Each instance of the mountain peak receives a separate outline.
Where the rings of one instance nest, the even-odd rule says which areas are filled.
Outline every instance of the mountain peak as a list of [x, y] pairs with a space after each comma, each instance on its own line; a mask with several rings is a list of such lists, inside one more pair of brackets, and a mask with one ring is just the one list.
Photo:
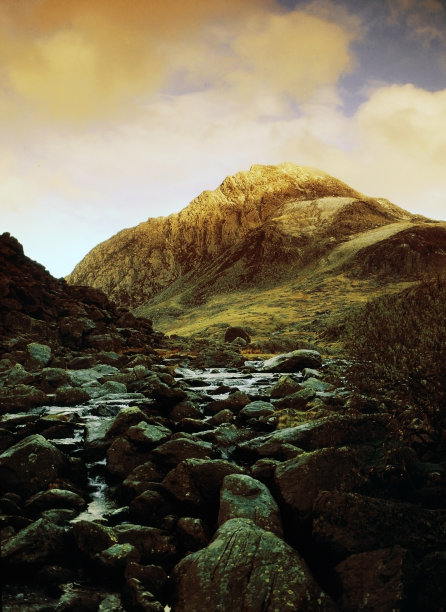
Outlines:
[[279, 279], [307, 265], [316, 252], [321, 254], [354, 234], [393, 223], [409, 220], [412, 215], [392, 204], [367, 197], [325, 172], [318, 169], [286, 162], [278, 165], [257, 165], [228, 177], [213, 191], [204, 191], [180, 212], [165, 218], [150, 219], [134, 228], [124, 230], [92, 250], [70, 275], [68, 282], [86, 284], [100, 288], [117, 301], [126, 305], [138, 306], [166, 291], [172, 293], [181, 286], [183, 291], [191, 278], [200, 279], [201, 290], [192, 289], [193, 294], [225, 291], [246, 285], [254, 286], [266, 279]]

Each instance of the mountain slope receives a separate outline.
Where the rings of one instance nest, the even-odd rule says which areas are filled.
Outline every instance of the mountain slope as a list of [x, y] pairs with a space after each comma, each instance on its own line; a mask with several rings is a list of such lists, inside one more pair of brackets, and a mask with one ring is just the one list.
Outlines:
[[[68, 279], [70, 283], [88, 284], [101, 289], [118, 302], [138, 308], [138, 313], [153, 317], [156, 324], [166, 331], [189, 329], [187, 323], [200, 309], [207, 325], [213, 321], [208, 308], [213, 301], [219, 303], [219, 314], [237, 301], [236, 296], [246, 292], [256, 294], [259, 302], [279, 287], [287, 294], [289, 285], [298, 282], [311, 294], [316, 285], [330, 277], [369, 279], [380, 268], [366, 263], [372, 259], [375, 246], [400, 232], [431, 225], [430, 220], [415, 216], [385, 200], [367, 197], [324, 172], [287, 163], [276, 166], [257, 166], [228, 178], [214, 191], [205, 191], [179, 213], [163, 218], [150, 219], [134, 228], [124, 230], [92, 250], [76, 267]], [[417, 269], [423, 275], [423, 254], [433, 239], [433, 249], [441, 251], [443, 238], [430, 236], [423, 243]], [[240, 304], [238, 320], [246, 323], [245, 309]], [[402, 273], [397, 282], [416, 280]], [[443, 261], [440, 254], [434, 261], [441, 267]], [[385, 248], [376, 258], [387, 257]], [[355, 272], [352, 277], [349, 270], [352, 264]], [[360, 253], [366, 248], [370, 249], [364, 256]]]

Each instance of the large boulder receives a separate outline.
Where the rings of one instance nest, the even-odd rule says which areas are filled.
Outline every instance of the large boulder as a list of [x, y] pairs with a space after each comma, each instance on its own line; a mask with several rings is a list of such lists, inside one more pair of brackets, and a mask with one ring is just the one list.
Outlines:
[[35, 568], [40, 564], [48, 561], [60, 556], [63, 552], [67, 543], [67, 532], [66, 528], [58, 526], [53, 523], [41, 518], [23, 529], [7, 540], [2, 543], [1, 554], [2, 561], [9, 570], [16, 569], [25, 570], [29, 568]]
[[301, 371], [305, 368], [319, 368], [322, 364], [322, 358], [319, 352], [317, 351], [305, 349], [300, 349], [288, 353], [277, 355], [263, 362], [260, 371], [265, 372], [297, 372]]
[[293, 610], [305, 612], [336, 610], [336, 606], [317, 584], [308, 569], [305, 563], [291, 547], [271, 532], [263, 530], [248, 519], [235, 518], [225, 522], [220, 528], [209, 546], [182, 559], [174, 570], [175, 589], [174, 598], [174, 611], [179, 612], [207, 612], [211, 610], [230, 610], [234, 612], [272, 612], [276, 610]]
[[249, 333], [243, 327], [233, 326], [226, 329], [224, 337], [224, 342], [231, 343], [238, 338], [243, 339], [248, 345], [251, 341]]
[[413, 504], [387, 499], [377, 499], [355, 493], [345, 493], [334, 491], [323, 491], [317, 497], [314, 504], [313, 536], [319, 543], [323, 543], [333, 554], [341, 558], [351, 554], [365, 552], [385, 547], [400, 546], [411, 551], [418, 557], [434, 551], [444, 550], [446, 546], [446, 510], [430, 510]]
[[9, 448], [0, 455], [0, 490], [5, 491], [14, 491], [24, 495], [29, 496], [45, 488], [58, 477], [64, 464], [64, 457], [60, 450], [38, 433], [27, 437]]
[[40, 369], [45, 367], [50, 362], [52, 355], [51, 347], [47, 345], [41, 344], [36, 342], [32, 342], [27, 345], [27, 362], [28, 366], [32, 369]]
[[341, 447], [339, 448], [326, 448], [307, 453], [303, 453], [296, 457], [279, 465], [275, 472], [275, 483], [282, 498], [289, 507], [296, 511], [300, 518], [305, 518], [311, 513], [315, 499], [321, 490], [329, 491], [334, 490], [349, 491], [364, 484], [366, 478], [361, 475], [360, 463], [356, 452], [349, 448]]
[[247, 475], [239, 474], [234, 474], [224, 477], [223, 484], [220, 494], [220, 506], [218, 520], [219, 525], [223, 524], [227, 521], [233, 518], [247, 518], [252, 520], [256, 525], [265, 530], [275, 533], [278, 537], [282, 537], [283, 533], [280, 514], [277, 504], [266, 485], [255, 479]]
[[353, 555], [336, 566], [336, 573], [341, 583], [343, 592], [341, 600], [342, 610], [346, 612], [373, 611], [391, 612], [393, 610], [409, 609], [411, 590], [415, 576], [415, 565], [412, 555], [406, 550], [397, 546]]
[[186, 459], [168, 473], [161, 484], [180, 502], [189, 506], [193, 506], [195, 510], [204, 513], [208, 513], [210, 509], [217, 512], [219, 501], [219, 495], [221, 486], [225, 477], [230, 474], [240, 474], [244, 471], [234, 464], [223, 460], [191, 459]]

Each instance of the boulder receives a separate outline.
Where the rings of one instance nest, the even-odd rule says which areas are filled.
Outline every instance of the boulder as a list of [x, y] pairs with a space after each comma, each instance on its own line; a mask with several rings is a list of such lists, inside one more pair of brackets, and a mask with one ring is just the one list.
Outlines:
[[301, 388], [300, 384], [293, 378], [289, 376], [285, 375], [280, 377], [278, 381], [269, 389], [269, 394], [272, 399], [276, 399], [284, 397], [292, 394], [298, 392]]
[[159, 525], [161, 519], [167, 515], [172, 513], [173, 509], [173, 505], [169, 499], [159, 491], [147, 489], [132, 500], [129, 507], [131, 519], [139, 523], [153, 526], [155, 525]]
[[165, 590], [168, 582], [168, 576], [163, 568], [157, 565], [142, 565], [131, 560], [127, 565], [125, 571], [125, 578], [128, 579], [135, 578], [139, 580], [145, 589], [157, 595]]
[[41, 369], [45, 367], [50, 362], [52, 354], [51, 347], [47, 345], [41, 344], [36, 342], [32, 342], [27, 345], [27, 362], [28, 366], [32, 369]]
[[146, 421], [147, 417], [141, 409], [133, 406], [129, 406], [121, 409], [107, 431], [106, 438], [111, 439], [120, 436], [126, 433], [126, 432], [131, 425], [136, 425], [142, 421]]
[[59, 556], [63, 553], [66, 545], [67, 529], [43, 519], [39, 519], [23, 529], [7, 540], [2, 543], [1, 554], [2, 562], [5, 563], [8, 569], [25, 570], [29, 568], [34, 568]]
[[122, 437], [115, 438], [107, 451], [107, 468], [112, 474], [123, 477], [127, 477], [136, 467], [147, 462], [151, 456], [150, 449], [144, 449], [141, 444], [133, 443], [126, 438]]
[[209, 546], [182, 559], [174, 569], [174, 579], [175, 587], [173, 608], [177, 612], [207, 612], [211, 610], [231, 610], [235, 612], [272, 612], [276, 610], [297, 610], [305, 612], [336, 610], [336, 606], [317, 584], [308, 569], [305, 563], [291, 547], [271, 532], [263, 530], [248, 519], [235, 518], [227, 521], [220, 527]]
[[42, 389], [47, 393], [52, 393], [57, 389], [64, 386], [68, 386], [70, 382], [70, 378], [66, 370], [62, 368], [52, 368], [44, 368], [41, 373], [42, 379]]
[[95, 555], [115, 544], [118, 543], [118, 539], [112, 528], [101, 525], [102, 524], [92, 521], [80, 520], [74, 523], [73, 528], [73, 535], [75, 543], [80, 552], [91, 558]]
[[28, 385], [34, 381], [35, 375], [27, 371], [22, 364], [17, 363], [7, 372], [6, 381], [6, 386], [14, 386], [19, 384]]
[[298, 513], [299, 518], [307, 518], [311, 513], [314, 502], [320, 491], [330, 491], [334, 490], [349, 491], [364, 484], [367, 479], [361, 475], [360, 463], [356, 452], [349, 448], [341, 447], [339, 448], [326, 448], [302, 454], [279, 465], [275, 472], [275, 483], [282, 498], [287, 505]]
[[32, 516], [36, 516], [41, 512], [46, 510], [59, 508], [79, 510], [83, 509], [87, 506], [85, 499], [76, 493], [68, 490], [58, 489], [49, 489], [51, 490], [38, 492], [26, 501], [25, 505], [25, 509], [28, 515]]
[[151, 482], [159, 482], [165, 477], [165, 472], [158, 467], [153, 461], [148, 461], [134, 468], [127, 476], [122, 484], [123, 488], [131, 494], [134, 495], [138, 495], [147, 490]]
[[123, 594], [123, 599], [126, 605], [126, 609], [148, 612], [164, 612], [165, 608], [156, 598], [154, 594], [147, 590], [141, 582], [141, 581], [136, 578], [127, 578]]
[[245, 518], [250, 519], [259, 527], [265, 530], [275, 533], [278, 537], [282, 537], [283, 533], [279, 509], [268, 488], [261, 482], [247, 475], [241, 474], [233, 474], [225, 477], [223, 483], [220, 494], [220, 505], [218, 519], [218, 523], [220, 526], [227, 521], [234, 518]]
[[12, 387], [4, 387], [0, 388], [0, 413], [17, 412], [23, 410], [25, 410], [48, 403], [49, 400], [44, 392], [31, 385], [18, 384]]
[[172, 434], [171, 430], [161, 425], [156, 425], [148, 423], [146, 421], [142, 421], [137, 424], [129, 427], [126, 433], [126, 435], [130, 441], [143, 445], [146, 448], [152, 448], [165, 442], [170, 438]]
[[312, 350], [304, 349], [300, 349], [284, 354], [277, 355], [263, 362], [260, 371], [265, 372], [297, 372], [301, 371], [305, 368], [320, 368], [322, 365], [322, 358], [319, 352]]
[[421, 556], [434, 551], [446, 549], [446, 510], [429, 510], [413, 504], [387, 499], [377, 499], [355, 493], [344, 493], [336, 491], [323, 491], [316, 498], [313, 509], [315, 518], [313, 522], [313, 536], [319, 543], [323, 543], [333, 554], [341, 558], [354, 554], [387, 547], [400, 546], [413, 552], [414, 556]]
[[174, 466], [186, 459], [196, 458], [201, 459], [209, 459], [213, 457], [215, 453], [211, 443], [197, 440], [189, 440], [191, 439], [181, 437], [167, 441], [155, 448], [153, 452], [155, 456], [159, 457], [167, 465]]
[[300, 390], [290, 395], [288, 395], [278, 400], [275, 404], [275, 408], [279, 410], [290, 408], [296, 410], [303, 411], [308, 409], [308, 405], [310, 401], [316, 397], [316, 393], [313, 389], [305, 388], [301, 388]]
[[336, 566], [335, 570], [342, 587], [341, 607], [344, 612], [374, 611], [385, 612], [407, 609], [410, 603], [411, 591], [415, 576], [415, 564], [412, 555], [406, 550], [400, 547], [396, 547], [381, 549], [349, 556], [348, 558]]
[[221, 367], [225, 368], [240, 367], [244, 365], [245, 360], [241, 353], [231, 345], [227, 346], [219, 345], [209, 349], [201, 350], [194, 362], [194, 367], [206, 367], [210, 368], [214, 367], [216, 368]]
[[267, 417], [273, 415], [275, 411], [274, 406], [270, 402], [260, 401], [253, 401], [248, 404], [240, 411], [239, 416], [242, 420], [257, 419], [263, 417]]
[[248, 345], [251, 341], [251, 338], [247, 330], [242, 327], [234, 326], [232, 327], [228, 327], [225, 332], [224, 339], [225, 343], [231, 343], [238, 338], [243, 339]]
[[0, 455], [0, 486], [3, 491], [14, 491], [29, 496], [45, 488], [58, 477], [64, 464], [64, 457], [60, 450], [38, 433], [27, 437], [9, 448]]
[[129, 543], [135, 546], [141, 556], [141, 563], [169, 562], [176, 555], [176, 549], [174, 541], [171, 535], [164, 531], [155, 527], [143, 526], [139, 524], [124, 523], [115, 527], [114, 530], [118, 538], [119, 543]]
[[206, 514], [210, 509], [217, 512], [219, 501], [220, 490], [224, 477], [230, 474], [242, 474], [243, 470], [231, 462], [220, 460], [188, 459], [179, 463], [174, 469], [169, 472], [162, 482], [163, 486], [180, 502], [194, 507], [195, 510]]
[[82, 388], [69, 386], [65, 386], [57, 388], [55, 395], [55, 404], [62, 406], [73, 406], [80, 405], [84, 404], [88, 402], [90, 398], [90, 394]]
[[233, 391], [226, 399], [220, 400], [216, 400], [208, 404], [205, 408], [207, 413], [215, 414], [223, 410], [228, 409], [237, 414], [244, 406], [248, 405], [252, 401], [250, 397], [244, 392], [240, 391]]

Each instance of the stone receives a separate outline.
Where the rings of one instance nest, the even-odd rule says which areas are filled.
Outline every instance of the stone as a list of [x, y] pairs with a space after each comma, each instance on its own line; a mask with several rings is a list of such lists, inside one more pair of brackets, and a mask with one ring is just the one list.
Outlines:
[[349, 555], [387, 547], [398, 546], [409, 550], [416, 556], [422, 556], [428, 553], [446, 548], [446, 510], [429, 510], [413, 504], [387, 499], [377, 499], [356, 493], [344, 493], [336, 491], [322, 491], [316, 499], [313, 508], [313, 535], [316, 541], [322, 544], [341, 559]]
[[52, 355], [51, 347], [47, 345], [35, 342], [27, 344], [27, 362], [30, 368], [35, 369], [40, 369], [46, 366], [50, 362]]
[[195, 367], [218, 368], [222, 367], [225, 368], [236, 368], [244, 366], [245, 359], [237, 349], [231, 345], [225, 346], [219, 345], [212, 348], [201, 350], [194, 362]]
[[36, 568], [43, 563], [46, 563], [60, 556], [65, 549], [67, 542], [67, 531], [66, 529], [44, 519], [39, 519], [23, 529], [15, 535], [2, 543], [1, 554], [2, 562], [7, 564], [8, 571], [15, 569], [19, 569], [24, 570], [28, 568]]
[[272, 399], [276, 399], [284, 397], [292, 394], [297, 392], [301, 389], [301, 385], [293, 378], [287, 375], [285, 375], [280, 377], [278, 381], [268, 390], [269, 394]]
[[159, 482], [165, 477], [165, 472], [158, 467], [153, 461], [148, 461], [134, 468], [127, 476], [123, 482], [122, 485], [125, 490], [134, 495], [138, 495], [147, 490], [151, 482]]
[[235, 416], [233, 412], [229, 409], [223, 409], [218, 412], [208, 419], [208, 423], [213, 426], [218, 426], [224, 424], [229, 424], [234, 422]]
[[158, 528], [129, 523], [124, 523], [115, 527], [114, 530], [118, 538], [119, 543], [129, 543], [135, 546], [141, 555], [141, 563], [146, 563], [169, 562], [175, 557], [176, 553], [175, 543], [173, 537], [168, 533]]
[[107, 451], [107, 468], [111, 474], [122, 477], [126, 477], [138, 466], [145, 463], [150, 459], [151, 455], [150, 449], [146, 450], [136, 443], [134, 443], [123, 437], [119, 437], [114, 439]]
[[197, 405], [190, 401], [182, 401], [171, 408], [169, 416], [173, 421], [177, 422], [185, 418], [190, 418], [194, 419], [202, 417], [202, 411]]
[[106, 436], [109, 439], [120, 436], [126, 433], [126, 432], [131, 425], [135, 425], [143, 421], [147, 420], [147, 416], [145, 414], [140, 408], [132, 406], [121, 408], [108, 430]]
[[259, 527], [263, 529], [274, 533], [279, 537], [283, 537], [283, 532], [279, 509], [268, 488], [261, 482], [247, 475], [241, 474], [233, 474], [225, 477], [223, 483], [220, 493], [220, 505], [218, 519], [218, 523], [220, 526], [227, 521], [234, 518], [245, 518], [250, 519]]
[[239, 414], [239, 417], [244, 420], [254, 419], [258, 419], [262, 417], [266, 417], [270, 416], [274, 414], [275, 410], [274, 406], [270, 402], [260, 401], [253, 401], [248, 404], [242, 408]]
[[80, 552], [90, 558], [113, 545], [118, 543], [118, 539], [112, 528], [100, 524], [93, 521], [81, 520], [74, 523], [72, 531], [75, 543]]
[[47, 393], [52, 393], [57, 389], [64, 386], [69, 386], [70, 378], [66, 370], [62, 368], [50, 367], [46, 367], [48, 368], [43, 368], [41, 373], [42, 379], [42, 389]]
[[136, 443], [143, 444], [145, 448], [153, 448], [166, 442], [172, 434], [171, 430], [161, 425], [156, 425], [142, 421], [137, 424], [129, 427], [126, 434], [129, 440]]
[[227, 521], [220, 527], [210, 544], [205, 548], [183, 558], [174, 568], [174, 580], [175, 588], [173, 609], [177, 612], [208, 612], [212, 610], [225, 610], [258, 612], [290, 609], [305, 612], [336, 610], [337, 608], [331, 600], [316, 583], [305, 563], [291, 547], [271, 532], [263, 530], [248, 519], [235, 518]]
[[76, 610], [84, 612], [97, 612], [102, 599], [104, 597], [102, 593], [98, 592], [94, 589], [78, 585], [74, 582], [63, 585], [64, 594], [60, 598], [58, 603], [54, 610], [57, 612], [72, 612]]
[[213, 414], [225, 409], [228, 409], [237, 414], [244, 406], [248, 405], [252, 401], [250, 397], [245, 393], [241, 391], [235, 391], [229, 395], [226, 399], [222, 400], [217, 400], [209, 403], [205, 408], [206, 412]]
[[245, 328], [241, 327], [233, 326], [234, 327], [229, 327], [225, 330], [224, 341], [227, 343], [231, 343], [238, 338], [243, 339], [248, 345], [251, 341], [251, 337]]
[[62, 406], [73, 406], [85, 404], [89, 401], [90, 397], [89, 393], [83, 389], [78, 387], [66, 386], [57, 388], [55, 395], [55, 404]]
[[87, 506], [85, 499], [76, 493], [68, 490], [56, 489], [49, 489], [51, 490], [38, 492], [26, 501], [25, 505], [25, 509], [28, 514], [34, 516], [45, 510], [60, 508], [79, 510], [83, 509]]
[[321, 380], [316, 377], [309, 377], [302, 383], [302, 387], [313, 390], [315, 392], [319, 392], [324, 393], [333, 388], [331, 384]]
[[278, 400], [275, 404], [275, 408], [278, 410], [290, 408], [303, 411], [308, 409], [308, 405], [310, 401], [316, 397], [316, 393], [313, 389], [309, 388], [302, 388], [295, 393], [286, 396]]
[[334, 448], [330, 447], [302, 454], [279, 465], [275, 472], [275, 484], [284, 502], [291, 508], [296, 511], [300, 519], [307, 518], [311, 514], [314, 502], [320, 491], [350, 491], [356, 487], [360, 487], [367, 482], [366, 476], [361, 475], [361, 464], [355, 451], [346, 447]]
[[302, 349], [275, 356], [263, 362], [263, 363], [260, 367], [260, 371], [265, 372], [297, 372], [301, 371], [305, 368], [320, 368], [322, 365], [322, 359], [320, 353], [314, 350]]
[[170, 493], [180, 502], [194, 507], [197, 512], [204, 513], [211, 511], [217, 512], [221, 485], [225, 476], [236, 473], [243, 473], [242, 469], [228, 461], [199, 459], [188, 459], [181, 462], [167, 474], [162, 483], [166, 490]]
[[29, 496], [45, 488], [58, 477], [64, 464], [64, 458], [61, 451], [39, 434], [35, 434], [27, 437], [9, 448], [0, 455], [0, 486], [3, 491], [14, 491]]
[[33, 382], [35, 376], [24, 368], [22, 364], [17, 363], [10, 369], [7, 375], [6, 380], [6, 386], [14, 386], [19, 384], [28, 385]]
[[147, 489], [132, 500], [130, 504], [130, 518], [139, 523], [153, 526], [158, 525], [163, 517], [172, 513], [173, 505], [161, 492], [154, 490]]
[[127, 393], [127, 387], [124, 383], [111, 380], [107, 380], [102, 384], [98, 386], [93, 385], [91, 386], [84, 386], [84, 389], [89, 393], [90, 397], [95, 399], [100, 398], [104, 398], [108, 396], [115, 395], [123, 395]]
[[207, 442], [192, 440], [185, 438], [176, 438], [163, 443], [156, 447], [153, 452], [155, 456], [160, 458], [167, 465], [173, 466], [186, 459], [194, 458], [203, 459], [211, 459], [215, 453], [212, 444]]
[[358, 612], [363, 610], [381, 612], [389, 612], [406, 609], [410, 606], [411, 587], [413, 586], [415, 575], [415, 563], [411, 554], [406, 550], [398, 546], [393, 547], [352, 555], [336, 566], [335, 570], [342, 586], [341, 609], [346, 612]]
[[197, 550], [204, 547], [208, 544], [208, 539], [202, 519], [194, 517], [180, 517], [177, 522], [176, 529], [177, 536], [181, 543], [184, 550], [188, 551], [188, 552]]
[[95, 555], [94, 559], [101, 567], [109, 572], [112, 572], [112, 577], [114, 571], [122, 569], [123, 570], [130, 561], [139, 561], [140, 555], [136, 547], [129, 543], [124, 543], [122, 544], [115, 544]]
[[126, 609], [137, 610], [148, 612], [164, 612], [165, 608], [150, 591], [146, 590], [140, 580], [136, 578], [130, 578], [126, 580], [123, 596], [124, 601], [126, 605]]
[[42, 391], [31, 385], [18, 384], [12, 387], [0, 387], [0, 414], [15, 412], [32, 408], [48, 403], [49, 401], [46, 394]]
[[135, 578], [139, 580], [144, 587], [146, 589], [156, 595], [164, 591], [168, 583], [168, 576], [165, 570], [161, 566], [155, 565], [142, 565], [134, 561], [130, 561], [125, 568], [125, 579]]

